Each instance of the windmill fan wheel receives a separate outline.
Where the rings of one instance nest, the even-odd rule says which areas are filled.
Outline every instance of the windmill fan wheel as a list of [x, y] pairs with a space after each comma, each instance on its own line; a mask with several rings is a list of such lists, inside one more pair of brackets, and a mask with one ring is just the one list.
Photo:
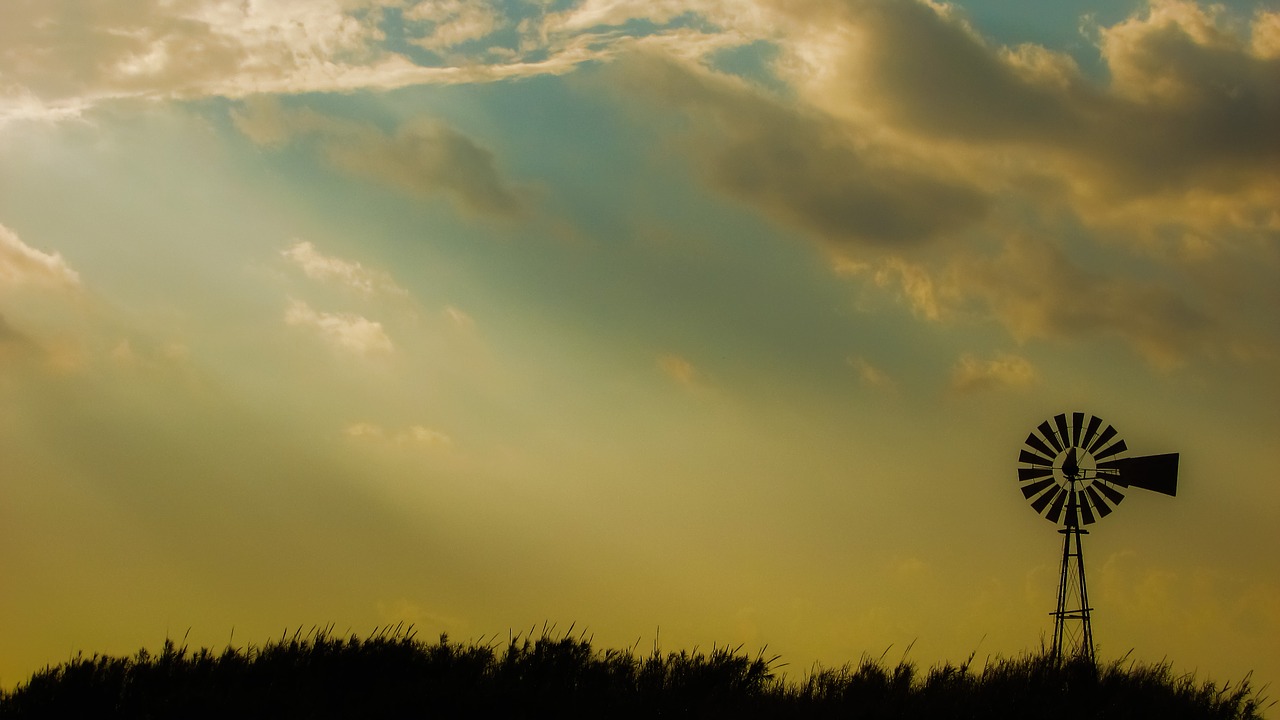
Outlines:
[[1120, 489], [1125, 486], [1119, 475], [1127, 445], [1112, 426], [1095, 416], [1075, 411], [1069, 415], [1064, 413], [1042, 423], [1028, 435], [1019, 455], [1018, 479], [1022, 493], [1037, 513], [1051, 522], [1068, 526], [1089, 525], [1108, 515], [1126, 497]]

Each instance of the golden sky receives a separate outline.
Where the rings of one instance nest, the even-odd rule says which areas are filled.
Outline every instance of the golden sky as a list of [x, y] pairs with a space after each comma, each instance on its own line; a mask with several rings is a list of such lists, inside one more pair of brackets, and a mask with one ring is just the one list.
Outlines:
[[1134, 454], [1181, 453], [1178, 497], [1136, 491], [1085, 539], [1099, 657], [1160, 661], [1218, 680], [1280, 681], [1280, 482], [1280, 7], [1274, 2], [1066, 2], [1037, 13], [994, 0], [556, 0], [199, 0], [87, 2], [7, 2], [0, 10], [0, 637], [0, 686], [80, 652], [128, 653], [185, 635], [192, 646], [244, 645], [317, 624], [363, 633], [397, 621], [462, 640], [573, 622], [607, 647], [767, 646], [797, 673], [893, 649], [923, 663], [1034, 651], [1051, 633], [1060, 537], [1018, 492], [1017, 456], [1028, 431], [1058, 413], [1081, 411], [1113, 423]]

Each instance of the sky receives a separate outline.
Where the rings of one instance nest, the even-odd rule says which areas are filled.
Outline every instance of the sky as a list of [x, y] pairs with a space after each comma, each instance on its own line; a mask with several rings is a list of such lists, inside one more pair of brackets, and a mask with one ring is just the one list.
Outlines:
[[1162, 662], [1206, 680], [1280, 682], [1280, 322], [1280, 6], [1274, 0], [1017, 3], [1006, 0], [253, 0], [7, 1], [0, 8], [0, 637], [0, 687], [81, 653], [129, 654], [183, 637], [193, 647], [245, 646], [318, 625], [359, 634], [411, 622], [422, 638], [499, 639], [545, 625], [586, 633], [600, 647], [674, 650], [728, 646], [780, 655], [789, 676], [882, 655], [928, 665], [1034, 652], [1051, 637], [1061, 537], [1018, 491], [1017, 458], [1028, 432], [1057, 413], [1084, 412], [1113, 424], [1133, 454], [1181, 453], [1178, 496], [1136, 491], [1084, 539], [1099, 658]]

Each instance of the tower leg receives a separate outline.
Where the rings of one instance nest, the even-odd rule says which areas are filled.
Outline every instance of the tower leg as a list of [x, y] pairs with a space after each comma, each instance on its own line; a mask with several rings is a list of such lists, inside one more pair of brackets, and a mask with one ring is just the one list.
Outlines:
[[1064, 536], [1057, 597], [1052, 653], [1054, 661], [1058, 663], [1070, 658], [1082, 658], [1091, 663], [1095, 662], [1094, 646], [1091, 625], [1091, 609], [1088, 599], [1081, 536], [1088, 533], [1073, 523], [1059, 531]]
[[1081, 534], [1087, 534], [1087, 531], [1080, 531], [1075, 532], [1076, 558], [1078, 570], [1079, 588], [1080, 628], [1081, 632], [1080, 641], [1077, 651], [1078, 656], [1086, 660], [1091, 664], [1095, 664], [1095, 649], [1091, 626], [1091, 613], [1092, 609], [1088, 597]]

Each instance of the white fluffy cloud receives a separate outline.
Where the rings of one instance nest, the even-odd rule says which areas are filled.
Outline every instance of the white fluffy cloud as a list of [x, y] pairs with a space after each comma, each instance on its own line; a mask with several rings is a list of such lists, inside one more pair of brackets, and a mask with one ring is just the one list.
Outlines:
[[301, 268], [306, 277], [325, 282], [332, 282], [356, 291], [364, 295], [371, 295], [377, 292], [396, 294], [406, 293], [386, 274], [365, 268], [361, 263], [323, 254], [310, 241], [297, 241], [280, 254]]
[[[563, 73], [584, 62], [609, 56], [610, 50], [594, 41], [579, 42], [572, 34], [552, 33], [537, 21], [518, 28], [491, 3], [453, 0], [423, 0], [407, 5], [401, 0], [275, 0], [268, 2], [229, 0], [140, 0], [113, 4], [78, 0], [54, 4], [21, 0], [6, 4], [0, 34], [0, 122], [24, 118], [61, 119], [73, 117], [102, 100], [121, 97], [182, 98], [217, 96], [237, 98], [266, 93], [340, 92], [361, 89], [390, 89], [418, 84], [446, 84]], [[389, 47], [381, 24], [389, 10], [401, 8], [408, 42], [436, 51], [446, 51], [505, 29], [520, 32], [520, 47], [453, 57], [448, 51], [443, 65], [422, 65]]]
[[0, 223], [0, 283], [10, 286], [20, 286], [24, 285], [57, 288], [75, 287], [79, 285], [79, 275], [65, 261], [59, 253], [47, 253], [26, 245], [14, 231]]
[[143, 0], [125, 3], [59, 3], [21, 2], [5, 4], [6, 20], [0, 28], [0, 76], [6, 79], [0, 94], [13, 99], [25, 93], [51, 112], [115, 96], [195, 96], [215, 94], [241, 95], [264, 89], [292, 91], [349, 84], [351, 75], [385, 66], [392, 60], [369, 50], [381, 36], [373, 3], [358, 3], [341, 0], [284, 0], [273, 2], [235, 2], [231, 0]]
[[394, 349], [393, 343], [379, 322], [369, 320], [359, 315], [348, 313], [331, 313], [317, 312], [303, 301], [292, 300], [283, 318], [288, 325], [310, 329], [335, 348], [360, 355], [369, 356], [390, 354]]
[[491, 3], [481, 0], [420, 0], [403, 12], [404, 19], [411, 21], [424, 21], [430, 24], [430, 31], [425, 36], [414, 39], [413, 43], [429, 50], [446, 50], [464, 42], [483, 39], [497, 30], [503, 23], [503, 16]]

